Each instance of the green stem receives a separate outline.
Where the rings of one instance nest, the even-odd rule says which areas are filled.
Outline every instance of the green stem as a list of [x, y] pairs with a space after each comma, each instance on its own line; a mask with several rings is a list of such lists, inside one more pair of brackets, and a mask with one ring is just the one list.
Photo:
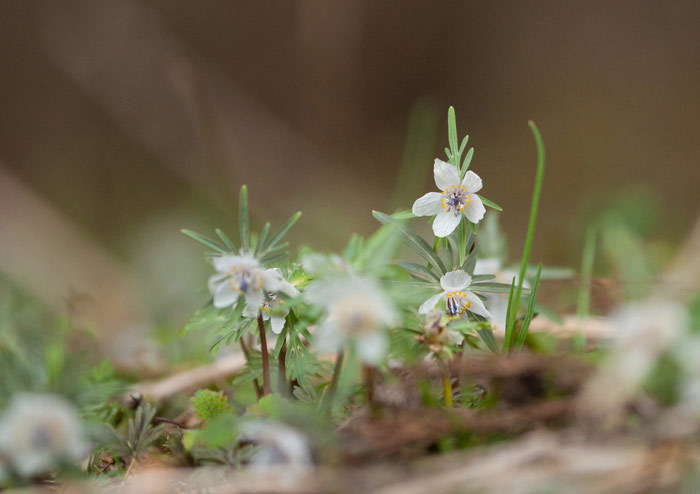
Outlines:
[[[253, 379], [253, 384], [256, 392], [256, 396], [258, 400], [262, 397], [262, 390], [260, 386], [257, 378]], [[246, 361], [249, 365], [249, 353], [247, 348], [244, 342], [244, 336], [239, 341], [242, 350], [246, 359]]]
[[258, 326], [261, 345], [262, 362], [263, 380], [263, 397], [271, 393], [271, 391], [269, 361], [269, 356], [266, 338], [266, 334], [264, 322], [262, 318], [262, 314], [259, 314], [258, 319]]
[[534, 234], [537, 214], [543, 179], [545, 164], [545, 151], [540, 132], [534, 122], [528, 122], [535, 140], [537, 151], [537, 168], [527, 232], [523, 253], [519, 278], [517, 287], [513, 301], [512, 313], [506, 328], [506, 336], [504, 344], [506, 351], [510, 348], [517, 314], [521, 299], [523, 285], [529, 261]]
[[447, 366], [441, 362], [442, 380], [444, 391], [444, 398], [445, 406], [449, 408], [453, 408], [453, 393], [450, 375]]

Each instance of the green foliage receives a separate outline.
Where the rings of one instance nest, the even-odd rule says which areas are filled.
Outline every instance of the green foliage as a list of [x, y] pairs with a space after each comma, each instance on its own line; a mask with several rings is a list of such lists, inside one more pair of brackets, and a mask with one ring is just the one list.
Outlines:
[[201, 420], [205, 422], [209, 422], [224, 413], [231, 410], [227, 397], [220, 391], [216, 392], [208, 389], [202, 389], [195, 392], [191, 400], [195, 414]]

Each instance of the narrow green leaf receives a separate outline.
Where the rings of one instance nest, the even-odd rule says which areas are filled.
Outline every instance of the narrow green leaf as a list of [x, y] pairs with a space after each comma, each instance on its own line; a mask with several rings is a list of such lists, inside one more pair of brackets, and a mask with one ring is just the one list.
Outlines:
[[472, 234], [477, 235], [477, 226], [473, 222], [469, 221], [469, 226], [472, 233]]
[[495, 279], [496, 276], [492, 274], [485, 274], [481, 275], [473, 275], [472, 278], [472, 283], [476, 283]]
[[465, 136], [462, 141], [459, 148], [459, 154], [461, 155], [463, 153], [467, 143], [468, 143], [469, 137], [469, 135], [465, 135]]
[[517, 312], [517, 307], [513, 303], [515, 296], [515, 283], [516, 277], [513, 275], [508, 301], [506, 313], [506, 321], [504, 345], [504, 351], [508, 351], [510, 348], [511, 339], [515, 324]]
[[482, 329], [484, 328], [476, 330], [491, 352], [496, 353], [498, 352], [498, 348], [497, 343], [492, 330], [488, 329]]
[[243, 249], [247, 251], [250, 245], [250, 229], [249, 222], [248, 201], [247, 186], [243, 185], [240, 190], [239, 201], [239, 218], [240, 240]]
[[390, 216], [393, 218], [399, 220], [415, 218], [416, 216], [413, 214], [412, 210], [403, 210], [405, 211], [400, 211], [395, 213]]
[[424, 266], [416, 263], [399, 261], [396, 264], [410, 272], [423, 276], [423, 277], [437, 281], [439, 281], [439, 276]]
[[222, 254], [226, 254], [226, 250], [214, 241], [202, 235], [187, 229], [182, 229], [180, 232], [192, 239], [214, 250]]
[[[450, 148], [454, 159], [458, 154], [458, 139], [456, 121], [456, 117], [454, 107], [450, 106], [448, 110], [448, 135]], [[459, 163], [452, 163], [457, 167], [459, 168]]]
[[498, 211], [503, 211], [502, 207], [492, 201], [489, 200], [482, 196], [479, 196], [479, 197], [484, 205], [489, 207]]
[[299, 211], [290, 217], [274, 235], [270, 240], [268, 248], [274, 248], [275, 246], [284, 236], [298, 220], [302, 216], [302, 212]]
[[446, 154], [449, 162], [452, 162], [453, 158], [451, 151], [450, 151], [448, 147], [444, 148]]
[[[511, 285], [503, 283], [495, 282], [481, 282], [477, 283], [473, 283], [470, 287], [471, 290], [484, 292], [487, 293], [509, 293]], [[529, 289], [523, 289], [523, 296], [529, 293]]]
[[473, 147], [468, 150], [468, 151], [463, 162], [462, 168], [462, 172], [465, 173], [468, 169], [472, 160], [474, 153], [474, 149]]
[[541, 275], [542, 265], [540, 264], [532, 289], [529, 299], [526, 314], [519, 332], [517, 338], [515, 349], [521, 349], [524, 343], [529, 329], [529, 326], [534, 316], [534, 311], [536, 295]]
[[256, 245], [256, 253], [262, 252], [266, 247], [266, 243], [270, 228], [270, 223], [266, 222], [262, 229]]
[[235, 252], [235, 247], [231, 240], [229, 238], [221, 229], [217, 228], [215, 232], [220, 239], [221, 239], [224, 244], [229, 250], [231, 252]]
[[530, 255], [534, 234], [538, 209], [539, 201], [541, 193], [545, 163], [545, 154], [544, 145], [540, 134], [534, 122], [530, 121], [529, 124], [536, 144], [537, 152], [537, 167], [529, 220], [525, 243], [523, 250], [519, 280], [514, 302], [515, 306], [513, 312], [515, 315], [518, 311], [522, 290]]
[[404, 241], [413, 251], [438, 269], [440, 275], [445, 274], [445, 265], [439, 257], [424, 240], [414, 232], [395, 219], [385, 214], [378, 211], [373, 211], [373, 216], [379, 221], [384, 224], [396, 225], [400, 232]]

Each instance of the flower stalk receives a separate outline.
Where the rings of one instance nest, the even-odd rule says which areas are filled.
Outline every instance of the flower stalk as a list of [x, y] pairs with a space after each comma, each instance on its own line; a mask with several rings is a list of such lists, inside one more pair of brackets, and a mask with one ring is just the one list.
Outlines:
[[344, 350], [342, 347], [338, 350], [333, 373], [327, 392], [326, 401], [325, 407], [326, 406], [328, 413], [330, 413], [337, 388], [341, 370], [342, 368], [344, 357]]
[[258, 324], [261, 347], [263, 379], [263, 397], [271, 393], [270, 377], [269, 360], [269, 356], [266, 338], [265, 326], [262, 314], [258, 314]]
[[286, 376], [286, 363], [287, 347], [286, 336], [287, 335], [283, 336], [284, 340], [278, 356], [278, 386], [280, 394], [285, 397], [290, 395], [291, 389]]
[[444, 402], [446, 407], [451, 408], [453, 407], [453, 393], [450, 374], [448, 369], [444, 362], [440, 361], [441, 374], [444, 392]]

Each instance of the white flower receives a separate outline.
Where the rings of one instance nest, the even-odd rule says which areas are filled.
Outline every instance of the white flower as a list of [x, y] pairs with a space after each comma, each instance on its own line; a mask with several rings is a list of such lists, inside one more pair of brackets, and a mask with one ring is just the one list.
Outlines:
[[[279, 335], [284, 328], [286, 317], [290, 311], [284, 305], [284, 301], [272, 291], [266, 293], [263, 303], [258, 310], [247, 305], [243, 312], [243, 316], [256, 319], [261, 312], [264, 321], [270, 320], [272, 332]], [[276, 292], [280, 292], [289, 297], [297, 297], [299, 293], [295, 286], [284, 279], [282, 272], [279, 268], [272, 268], [265, 272], [268, 287], [274, 287]]]
[[213, 259], [213, 264], [218, 273], [209, 278], [209, 289], [213, 297], [214, 306], [220, 308], [235, 306], [242, 295], [245, 299], [247, 313], [255, 313], [255, 318], [265, 300], [264, 292], [276, 292], [283, 289], [278, 275], [272, 270], [265, 270], [261, 268], [258, 261], [251, 253], [244, 252], [239, 255], [223, 255]]
[[447, 313], [452, 316], [460, 315], [467, 311], [477, 314], [486, 318], [491, 318], [492, 316], [486, 308], [480, 298], [466, 289], [471, 284], [471, 278], [464, 270], [456, 270], [447, 273], [440, 278], [440, 284], [444, 291], [431, 297], [422, 304], [419, 309], [419, 314], [426, 314], [438, 304], [442, 300], [446, 301]]
[[241, 423], [241, 433], [243, 439], [256, 443], [257, 448], [250, 461], [251, 468], [260, 471], [268, 471], [272, 468], [284, 466], [284, 470], [277, 469], [274, 471], [283, 471], [298, 474], [307, 472], [312, 465], [312, 458], [310, 449], [304, 436], [296, 430], [288, 426], [276, 422], [265, 420], [252, 420]]
[[3, 451], [15, 471], [25, 477], [47, 472], [62, 461], [78, 461], [89, 449], [84, 441], [82, 427], [74, 407], [59, 396], [31, 394], [16, 394], [0, 422], [0, 451]]
[[482, 179], [472, 171], [467, 171], [460, 183], [459, 172], [454, 165], [435, 159], [434, 166], [434, 178], [437, 186], [442, 192], [430, 192], [415, 201], [412, 208], [413, 214], [417, 216], [435, 216], [433, 223], [433, 230], [436, 237], [445, 237], [451, 234], [459, 224], [463, 215], [473, 223], [477, 223], [485, 216], [485, 208], [477, 193], [482, 187]]
[[[502, 269], [502, 262], [497, 258], [483, 258], [476, 261], [474, 271], [474, 275], [480, 275], [487, 274], [496, 276], [491, 281], [510, 285], [515, 277], [516, 288], [519, 281], [519, 274], [512, 270], [508, 269]], [[506, 324], [508, 297], [509, 293], [486, 293], [488, 306], [492, 314], [491, 321], [498, 328], [504, 329]], [[523, 281], [523, 288], [530, 288], [529, 282]]]
[[327, 315], [321, 322], [316, 333], [316, 345], [320, 351], [330, 351], [339, 349], [348, 341], [353, 342], [360, 359], [367, 363], [376, 364], [385, 356], [388, 348], [388, 339], [384, 330], [396, 324], [398, 320], [396, 311], [393, 305], [386, 297], [378, 285], [372, 280], [355, 276], [347, 276], [342, 278], [318, 280], [306, 288], [305, 297], [308, 302], [325, 308]]

